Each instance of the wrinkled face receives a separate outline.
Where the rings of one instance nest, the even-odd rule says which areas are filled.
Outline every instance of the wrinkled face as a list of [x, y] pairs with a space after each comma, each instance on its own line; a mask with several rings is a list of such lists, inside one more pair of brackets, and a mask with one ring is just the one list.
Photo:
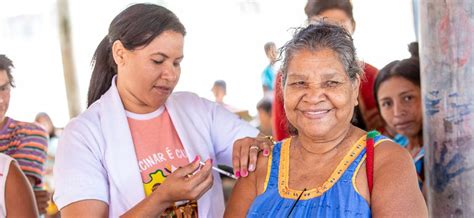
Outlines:
[[8, 77], [7, 72], [4, 70], [0, 70], [0, 122], [3, 122], [4, 119], [9, 106], [10, 96], [11, 87], [9, 78]]
[[348, 76], [342, 64], [337, 57], [335, 52], [330, 49], [324, 49], [316, 52], [305, 50], [297, 52], [289, 62], [287, 72], [287, 79], [284, 85], [284, 105], [288, 120], [298, 131], [299, 135], [304, 135], [308, 137], [322, 139], [331, 138], [339, 132], [342, 132], [349, 128], [354, 108], [357, 104], [358, 91], [360, 82], [358, 78], [352, 81]]
[[114, 45], [114, 59], [117, 64], [118, 72], [117, 87], [123, 101], [131, 102], [135, 108], [141, 108], [145, 109], [131, 112], [150, 112], [155, 110], [162, 106], [175, 87], [179, 79], [181, 70], [180, 63], [183, 58], [183, 48], [184, 38], [182, 34], [172, 31], [165, 31], [156, 37], [151, 43], [146, 46], [137, 48], [133, 50], [120, 49], [121, 44], [118, 40]]
[[354, 25], [352, 21], [348, 15], [342, 10], [338, 9], [329, 9], [320, 13], [319, 15], [308, 18], [310, 23], [316, 22], [321, 20], [325, 20], [327, 22], [339, 25], [345, 28], [349, 33], [353, 34], [354, 30]]
[[389, 127], [398, 133], [407, 136], [415, 136], [419, 134], [422, 128], [422, 117], [421, 94], [420, 87], [414, 84], [410, 81], [399, 76], [390, 78], [381, 84], [377, 93], [378, 102], [380, 109], [381, 115]]

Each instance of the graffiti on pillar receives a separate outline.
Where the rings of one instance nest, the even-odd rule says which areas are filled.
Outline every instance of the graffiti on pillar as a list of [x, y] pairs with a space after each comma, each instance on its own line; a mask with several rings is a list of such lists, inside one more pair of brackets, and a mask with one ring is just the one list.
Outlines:
[[439, 91], [432, 91], [426, 96], [425, 97], [425, 102], [426, 113], [428, 116], [432, 116], [439, 112], [440, 111], [439, 106], [441, 99], [439, 96]]
[[450, 140], [443, 141], [441, 146], [435, 141], [432, 147], [437, 151], [439, 148], [439, 156], [437, 159], [435, 156], [435, 161], [432, 167], [432, 172], [431, 177], [435, 191], [439, 192], [443, 192], [446, 187], [452, 179], [458, 176], [467, 171], [473, 170], [474, 166], [469, 167], [465, 167], [463, 163], [466, 158], [459, 153], [457, 153], [447, 161], [448, 148], [468, 142], [473, 138], [469, 137], [467, 138], [463, 138], [457, 139], [454, 143]]
[[[474, 26], [464, 8], [453, 7], [451, 13], [446, 13], [441, 19], [438, 27], [438, 31], [440, 42], [441, 49], [448, 59], [450, 63], [454, 64], [456, 67], [461, 68], [469, 61], [471, 55], [473, 42]], [[460, 26], [468, 28], [467, 34], [460, 34], [456, 35], [455, 25], [460, 25]]]
[[[453, 92], [449, 94], [444, 94], [447, 98], [442, 99], [440, 92], [436, 90], [432, 91], [429, 91], [425, 98], [426, 115], [433, 116], [440, 112], [439, 104], [443, 101], [446, 105], [442, 114], [444, 132], [449, 133], [455, 133], [454, 129], [458, 130], [457, 134], [460, 135], [453, 139], [447, 139], [433, 142], [433, 149], [438, 156], [434, 158], [434, 162], [431, 167], [431, 179], [433, 182], [433, 187], [436, 192], [443, 192], [450, 182], [456, 177], [466, 172], [474, 169], [474, 166], [466, 166], [466, 157], [462, 156], [462, 152], [451, 155], [449, 151], [452, 150], [463, 149], [472, 144], [473, 135], [469, 134], [471, 131], [469, 125], [464, 125], [465, 120], [469, 119], [469, 116], [474, 108], [472, 96], [466, 96], [462, 95], [457, 92]], [[459, 130], [464, 130], [460, 132]]]

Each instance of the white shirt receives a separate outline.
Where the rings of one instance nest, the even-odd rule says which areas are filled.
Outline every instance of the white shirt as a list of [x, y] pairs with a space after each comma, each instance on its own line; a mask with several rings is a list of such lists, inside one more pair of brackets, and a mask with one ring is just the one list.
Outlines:
[[[121, 215], [145, 198], [145, 195], [133, 143], [124, 108], [113, 79], [111, 88], [97, 101], [93, 104], [83, 113], [69, 123], [65, 128], [61, 136], [56, 154], [54, 170], [55, 191], [54, 200], [58, 207], [62, 208], [74, 202], [89, 199], [101, 200], [109, 205], [109, 217], [117, 217]], [[214, 159], [214, 164], [232, 165], [232, 147], [235, 140], [248, 136], [255, 137], [258, 131], [221, 106], [188, 92], [178, 92], [170, 95], [165, 104], [174, 125], [190, 161], [198, 154], [204, 160], [210, 158]], [[219, 175], [213, 171], [214, 184], [212, 188], [198, 200], [198, 209], [199, 217], [222, 217], [224, 210], [224, 201], [221, 181]]]

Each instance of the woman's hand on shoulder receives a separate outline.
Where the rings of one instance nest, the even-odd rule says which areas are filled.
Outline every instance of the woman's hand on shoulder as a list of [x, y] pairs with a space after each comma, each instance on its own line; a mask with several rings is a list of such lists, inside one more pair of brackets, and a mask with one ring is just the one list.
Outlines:
[[371, 196], [371, 206], [374, 217], [391, 217], [395, 216], [400, 217], [427, 217], [427, 207], [418, 184], [416, 171], [411, 156], [405, 149], [390, 141], [386, 141], [377, 146], [374, 153], [374, 184]]
[[246, 137], [235, 141], [233, 147], [232, 160], [233, 164], [234, 174], [238, 177], [248, 177], [249, 173], [255, 171], [257, 164], [257, 160], [261, 151], [264, 156], [269, 156], [273, 143], [272, 137], [267, 137], [261, 134], [255, 138], [251, 137]]

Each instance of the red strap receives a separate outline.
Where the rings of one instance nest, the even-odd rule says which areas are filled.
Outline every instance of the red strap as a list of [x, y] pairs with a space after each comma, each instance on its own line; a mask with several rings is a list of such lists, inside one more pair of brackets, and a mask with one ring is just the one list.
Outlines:
[[366, 151], [366, 166], [367, 178], [369, 190], [370, 195], [371, 195], [373, 187], [373, 183], [374, 163], [374, 139], [377, 133], [378, 132], [372, 131], [367, 134]]

